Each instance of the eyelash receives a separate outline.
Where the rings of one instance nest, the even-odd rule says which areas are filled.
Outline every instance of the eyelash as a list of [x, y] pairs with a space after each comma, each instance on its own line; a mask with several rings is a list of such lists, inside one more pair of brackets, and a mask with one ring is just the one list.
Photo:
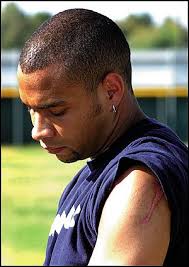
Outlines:
[[[55, 116], [56, 117], [60, 116], [65, 114], [65, 110], [57, 113], [50, 111], [49, 111], [51, 115]], [[31, 110], [33, 110], [29, 107], [27, 107], [27, 110], [30, 114], [31, 116]]]
[[50, 113], [54, 116], [58, 117], [59, 116], [64, 115], [65, 111], [60, 111], [62, 112], [55, 113], [51, 111]]

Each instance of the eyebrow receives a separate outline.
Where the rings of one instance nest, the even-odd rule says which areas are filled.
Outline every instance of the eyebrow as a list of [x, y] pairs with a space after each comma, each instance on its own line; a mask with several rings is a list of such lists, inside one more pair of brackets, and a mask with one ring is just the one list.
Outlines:
[[28, 108], [35, 109], [47, 109], [53, 107], [61, 106], [61, 105], [65, 104], [65, 101], [63, 100], [59, 100], [55, 101], [47, 103], [40, 105], [32, 106], [28, 105], [23, 102], [23, 104], [27, 106]]

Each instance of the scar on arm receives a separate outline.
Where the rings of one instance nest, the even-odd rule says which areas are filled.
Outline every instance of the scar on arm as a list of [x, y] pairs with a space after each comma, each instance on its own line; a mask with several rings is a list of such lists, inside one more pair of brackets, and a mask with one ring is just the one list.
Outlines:
[[152, 202], [148, 211], [144, 218], [142, 219], [141, 224], [147, 224], [150, 220], [151, 217], [154, 210], [157, 206], [163, 196], [164, 193], [163, 192], [161, 187], [157, 181], [154, 181], [153, 186], [154, 194], [154, 198], [153, 196]]

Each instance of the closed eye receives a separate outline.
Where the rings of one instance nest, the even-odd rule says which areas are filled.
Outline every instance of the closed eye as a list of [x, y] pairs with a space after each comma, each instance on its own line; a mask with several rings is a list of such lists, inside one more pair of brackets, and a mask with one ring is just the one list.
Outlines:
[[[54, 116], [58, 116], [56, 117], [64, 115], [66, 110], [65, 109], [60, 111], [54, 111], [49, 109], [49, 113]], [[27, 110], [30, 114], [31, 116], [31, 111], [33, 114], [34, 111], [32, 107], [31, 109], [31, 107], [26, 105]]]
[[57, 112], [50, 111], [51, 115], [55, 116], [59, 117], [57, 116], [61, 116], [65, 114], [65, 110]]

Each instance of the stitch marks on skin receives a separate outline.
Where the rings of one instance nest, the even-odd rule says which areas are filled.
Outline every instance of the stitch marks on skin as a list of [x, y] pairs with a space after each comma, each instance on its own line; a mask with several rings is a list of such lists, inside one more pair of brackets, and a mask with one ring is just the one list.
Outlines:
[[161, 187], [157, 181], [156, 180], [153, 184], [154, 190], [155, 191], [154, 196], [152, 200], [151, 206], [150, 207], [147, 213], [140, 223], [143, 224], [147, 224], [149, 222], [153, 212], [157, 206], [163, 196], [164, 193], [163, 192], [161, 188]]

